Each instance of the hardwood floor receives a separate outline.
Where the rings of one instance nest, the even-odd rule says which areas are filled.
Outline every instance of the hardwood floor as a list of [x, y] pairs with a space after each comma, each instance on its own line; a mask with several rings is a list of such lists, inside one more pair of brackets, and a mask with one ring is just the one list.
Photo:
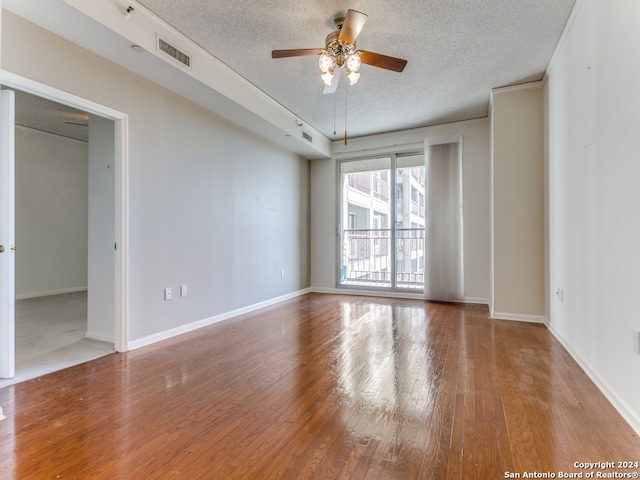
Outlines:
[[[83, 479], [339, 479], [496, 479], [528, 473], [591, 472], [574, 466], [574, 462], [640, 461], [640, 440], [543, 325], [490, 320], [485, 306], [428, 303], [422, 301], [311, 294], [127, 354], [115, 354], [0, 390], [0, 404], [8, 418], [0, 424], [0, 479], [62, 478]], [[640, 468], [600, 470], [634, 473]]]

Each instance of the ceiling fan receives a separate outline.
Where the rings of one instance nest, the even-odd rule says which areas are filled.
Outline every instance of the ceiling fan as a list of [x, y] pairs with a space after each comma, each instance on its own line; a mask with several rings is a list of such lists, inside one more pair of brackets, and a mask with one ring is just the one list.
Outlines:
[[325, 84], [323, 94], [332, 93], [336, 91], [342, 71], [345, 70], [351, 86], [355, 84], [360, 77], [359, 68], [362, 63], [397, 72], [402, 72], [407, 64], [406, 60], [388, 56], [364, 50], [356, 50], [355, 42], [368, 17], [365, 13], [349, 9], [345, 17], [337, 17], [334, 21], [337, 30], [330, 33], [326, 38], [324, 48], [277, 50], [272, 50], [272, 58], [280, 58], [313, 55], [318, 55], [319, 67], [322, 72], [321, 77]]

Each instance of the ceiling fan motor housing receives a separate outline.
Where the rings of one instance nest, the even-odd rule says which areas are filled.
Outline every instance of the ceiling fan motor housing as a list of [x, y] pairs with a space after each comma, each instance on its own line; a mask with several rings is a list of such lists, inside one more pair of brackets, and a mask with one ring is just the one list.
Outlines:
[[333, 20], [336, 30], [328, 34], [325, 40], [325, 48], [318, 49], [314, 48], [278, 50], [272, 50], [272, 58], [283, 58], [296, 56], [319, 55], [318, 65], [323, 73], [321, 77], [327, 86], [332, 80], [335, 69], [345, 66], [352, 85], [356, 83], [359, 77], [358, 70], [362, 63], [392, 71], [401, 72], [407, 64], [406, 60], [363, 50], [356, 50], [356, 39], [367, 19], [367, 14], [349, 9], [345, 17], [338, 17]]
[[355, 44], [343, 43], [339, 38], [340, 31], [336, 30], [328, 34], [325, 41], [325, 52], [335, 58], [336, 64], [338, 66], [343, 66], [347, 58], [355, 52], [356, 48]]

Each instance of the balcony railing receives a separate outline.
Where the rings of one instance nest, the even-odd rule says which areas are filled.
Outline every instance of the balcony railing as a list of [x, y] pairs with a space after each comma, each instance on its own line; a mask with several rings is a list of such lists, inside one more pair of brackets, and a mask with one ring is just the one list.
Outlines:
[[424, 228], [397, 228], [396, 233], [396, 253], [392, 256], [391, 248], [392, 229], [352, 229], [344, 231], [344, 241], [340, 277], [340, 283], [344, 285], [354, 285], [372, 287], [392, 287], [392, 263], [395, 257], [396, 279], [396, 288], [422, 289], [424, 282], [424, 268], [425, 232]]

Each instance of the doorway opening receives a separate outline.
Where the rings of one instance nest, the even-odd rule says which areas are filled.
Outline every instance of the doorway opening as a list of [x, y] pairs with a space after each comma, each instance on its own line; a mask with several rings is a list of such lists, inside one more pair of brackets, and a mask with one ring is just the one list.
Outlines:
[[126, 292], [126, 168], [126, 116], [101, 106], [2, 71], [3, 88], [10, 88], [16, 92], [15, 163], [15, 280], [11, 287], [15, 289], [15, 354], [16, 376], [10, 380], [0, 379], [0, 387], [98, 357], [114, 351], [128, 351]]

